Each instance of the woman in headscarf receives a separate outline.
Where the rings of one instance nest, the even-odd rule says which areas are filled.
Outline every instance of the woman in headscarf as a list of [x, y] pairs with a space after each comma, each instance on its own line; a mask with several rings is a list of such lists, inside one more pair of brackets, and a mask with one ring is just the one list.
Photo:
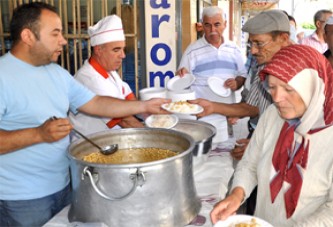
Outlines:
[[253, 188], [258, 185], [257, 203], [255, 216], [263, 219], [278, 227], [297, 226], [333, 226], [333, 112], [333, 69], [327, 60], [318, 52], [311, 47], [300, 45], [292, 45], [279, 51], [260, 73], [260, 78], [264, 81], [275, 103], [268, 108], [260, 119], [258, 125], [243, 157], [236, 169], [232, 189], [230, 195], [216, 205], [211, 213], [212, 222], [215, 223], [219, 220], [224, 220], [237, 211], [241, 204], [250, 194]]

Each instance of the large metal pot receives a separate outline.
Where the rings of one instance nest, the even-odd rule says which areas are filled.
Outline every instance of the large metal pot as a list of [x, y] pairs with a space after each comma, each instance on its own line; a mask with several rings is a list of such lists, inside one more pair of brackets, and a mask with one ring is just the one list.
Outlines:
[[195, 145], [191, 137], [183, 133], [172, 130], [147, 128], [139, 129], [121, 129], [92, 134], [89, 137], [102, 146], [117, 143], [120, 149], [131, 148], [146, 148], [150, 147], [168, 149], [179, 153], [175, 156], [152, 162], [116, 165], [112, 164], [95, 164], [82, 161], [82, 157], [97, 150], [88, 143], [82, 140], [76, 141], [69, 146], [69, 153], [72, 163], [71, 172], [74, 192], [74, 196], [68, 216], [69, 221], [92, 222], [102, 222], [111, 227], [131, 227], [140, 226], [165, 227], [184, 226], [193, 220], [199, 212], [201, 207], [200, 201], [197, 197], [192, 170], [192, 151]]
[[200, 156], [207, 153], [211, 150], [212, 146], [212, 142], [213, 138], [216, 134], [216, 128], [212, 125], [206, 122], [200, 121], [198, 120], [180, 119], [176, 126], [175, 126], [171, 129], [185, 133], [191, 136], [194, 140], [196, 145], [192, 152], [194, 156]]

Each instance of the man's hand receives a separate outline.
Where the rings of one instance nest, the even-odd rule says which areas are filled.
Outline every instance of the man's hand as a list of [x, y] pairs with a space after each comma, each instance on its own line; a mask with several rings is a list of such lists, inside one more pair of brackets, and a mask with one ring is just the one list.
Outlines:
[[232, 153], [230, 153], [232, 157], [236, 160], [240, 160], [244, 154], [246, 148], [250, 140], [248, 139], [239, 139], [241, 140], [237, 140], [234, 148], [231, 152]]
[[169, 112], [161, 108], [162, 105], [171, 102], [171, 99], [157, 98], [152, 98], [152, 99], [145, 101], [143, 101], [143, 102], [145, 106], [145, 113], [154, 114], [168, 114]]
[[70, 123], [70, 121], [66, 118], [60, 118], [54, 119], [56, 118], [51, 119], [46, 120], [43, 124], [38, 127], [37, 126], [37, 131], [42, 140], [42, 141], [50, 143], [53, 142], [57, 141], [63, 138], [68, 135], [71, 131], [73, 127]]
[[238, 117], [228, 117], [227, 120], [230, 125], [234, 125], [237, 124], [237, 123], [239, 119]]
[[238, 85], [237, 81], [233, 78], [230, 78], [226, 80], [224, 84], [224, 85], [226, 88], [230, 88], [232, 91], [236, 91], [238, 89]]
[[185, 68], [184, 67], [180, 69], [176, 72], [176, 75], [179, 75], [181, 77], [186, 76], [184, 75], [189, 73], [189, 71]]
[[197, 117], [201, 117], [209, 115], [213, 113], [214, 113], [214, 103], [208, 100], [199, 98], [199, 99], [192, 100], [188, 100], [188, 102], [192, 104], [196, 104], [202, 106], [204, 109], [204, 111], [198, 114]]

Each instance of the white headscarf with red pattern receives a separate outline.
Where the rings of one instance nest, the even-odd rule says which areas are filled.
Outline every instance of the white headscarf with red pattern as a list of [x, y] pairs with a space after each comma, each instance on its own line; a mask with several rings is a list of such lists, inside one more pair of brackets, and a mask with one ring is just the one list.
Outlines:
[[[333, 68], [323, 55], [311, 47], [302, 45], [292, 45], [282, 49], [274, 55], [272, 59], [259, 74], [262, 81], [265, 80], [266, 76], [269, 75], [276, 77], [294, 88], [302, 98], [307, 108], [303, 116], [301, 117], [299, 125], [295, 126], [290, 126], [286, 121], [282, 128], [273, 154], [272, 163], [275, 169], [276, 173], [270, 184], [271, 198], [272, 204], [282, 187], [284, 181], [289, 183], [290, 187], [284, 195], [286, 207], [287, 218], [291, 217], [296, 208], [302, 185], [302, 174], [300, 168], [306, 170], [308, 158], [308, 149], [311, 142], [308, 135], [315, 133], [326, 127], [332, 126], [333, 120]], [[300, 145], [294, 157], [289, 157], [288, 153], [293, 149], [293, 145], [296, 140]], [[292, 164], [289, 167], [288, 162]]]

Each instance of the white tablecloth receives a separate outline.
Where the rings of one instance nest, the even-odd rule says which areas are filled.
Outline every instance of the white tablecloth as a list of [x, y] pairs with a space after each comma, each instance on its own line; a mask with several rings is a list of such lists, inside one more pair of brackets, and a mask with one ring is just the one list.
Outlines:
[[[218, 148], [209, 153], [209, 154], [198, 157], [194, 157], [193, 164], [194, 178], [198, 195], [201, 199], [202, 203], [202, 207], [199, 214], [200, 215], [206, 218], [206, 222], [199, 226], [208, 227], [212, 226], [210, 219], [209, 214], [212, 209], [214, 204], [226, 195], [228, 188], [228, 183], [233, 173], [233, 162], [227, 148], [222, 149]], [[58, 214], [43, 226], [47, 227], [106, 227], [106, 225], [99, 223], [76, 223], [78, 222], [69, 223], [67, 216], [69, 207], [66, 207]], [[187, 225], [187, 227], [197, 226], [199, 225]]]

